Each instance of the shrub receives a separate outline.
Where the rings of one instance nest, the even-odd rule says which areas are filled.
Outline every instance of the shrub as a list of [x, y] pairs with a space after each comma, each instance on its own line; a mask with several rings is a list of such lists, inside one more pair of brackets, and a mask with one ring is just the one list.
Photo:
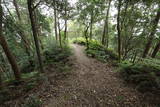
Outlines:
[[74, 40], [73, 39], [73, 43], [81, 45], [86, 45], [86, 40], [83, 38], [78, 38]]
[[45, 49], [44, 55], [45, 53], [45, 63], [48, 64], [54, 64], [54, 67], [55, 71], [62, 72], [70, 71], [70, 66], [69, 68], [70, 64], [69, 66], [70, 63], [68, 63], [69, 59], [69, 55], [70, 56], [72, 55], [71, 48], [67, 45], [69, 44], [65, 44], [65, 47], [63, 44], [63, 48], [61, 48], [57, 45], [58, 46], [53, 46], [53, 47], [46, 50]]
[[[114, 61], [114, 60], [118, 60], [118, 56], [113, 50], [109, 49], [108, 49], [104, 46], [98, 41], [96, 40], [90, 40], [89, 43], [89, 49], [86, 50], [86, 54], [90, 57], [93, 57], [103, 62]], [[79, 38], [75, 40], [74, 39], [73, 43], [80, 44], [80, 45], [84, 45], [86, 44], [86, 40], [83, 38]]]
[[89, 48], [90, 49], [86, 50], [87, 55], [93, 57], [97, 58], [99, 60], [105, 62], [107, 62], [111, 60], [118, 60], [118, 56], [113, 50], [105, 48], [105, 47], [98, 42], [94, 40], [95, 41], [90, 41], [89, 44]]
[[46, 61], [46, 63], [55, 62], [61, 62], [59, 61], [63, 62], [62, 61], [66, 62], [66, 61], [71, 54], [72, 54], [71, 51], [70, 47], [67, 46], [63, 47], [63, 49], [59, 48], [61, 47], [53, 47], [52, 49], [48, 50], [47, 50], [44, 52]]
[[152, 91], [160, 89], [160, 65], [156, 64], [157, 63], [147, 62], [142, 62], [144, 61], [134, 64], [127, 62], [123, 62], [121, 65], [121, 69], [123, 77], [127, 82], [135, 84], [137, 89], [141, 91]]

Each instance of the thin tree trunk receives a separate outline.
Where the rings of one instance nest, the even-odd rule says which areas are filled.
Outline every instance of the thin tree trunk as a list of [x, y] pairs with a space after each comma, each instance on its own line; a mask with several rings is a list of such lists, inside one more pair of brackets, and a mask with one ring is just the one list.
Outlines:
[[58, 37], [57, 28], [57, 15], [56, 6], [56, 2], [54, 2], [54, 27], [55, 33], [56, 41], [58, 41]]
[[155, 58], [156, 55], [160, 49], [160, 39], [156, 46], [153, 52], [151, 57], [154, 58]]
[[[25, 50], [28, 56], [30, 57], [31, 55], [30, 50], [29, 41], [28, 41], [24, 32], [20, 30], [18, 30], [19, 35], [21, 36], [22, 40], [24, 43], [23, 42], [25, 49]], [[15, 7], [16, 13], [18, 17], [18, 19], [20, 23], [21, 24], [22, 24], [22, 20], [20, 19], [22, 19], [20, 14], [18, 5], [16, 0], [13, 0], [13, 3]], [[32, 67], [33, 65], [33, 61], [29, 59], [29, 62]], [[8, 9], [8, 11], [9, 11], [9, 10]]]
[[36, 50], [37, 54], [40, 67], [40, 69], [43, 73], [43, 66], [40, 52], [39, 44], [38, 35], [36, 27], [35, 18], [34, 19], [35, 15], [34, 17], [34, 11], [32, 6], [33, 4], [33, 0], [27, 0], [28, 6], [29, 15], [31, 23], [32, 31], [33, 35], [36, 48]]
[[88, 36], [87, 32], [88, 32], [89, 27], [88, 25], [84, 32], [84, 34], [86, 41], [87, 51], [89, 49], [89, 45]]
[[3, 71], [0, 65], [0, 90], [3, 86], [2, 85], [2, 73]]
[[117, 23], [117, 27], [118, 35], [118, 50], [119, 62], [121, 62], [121, 36], [120, 23], [120, 14], [122, 2], [123, 1], [119, 0], [118, 9]]
[[65, 0], [65, 27], [64, 36], [64, 40], [66, 40], [67, 36], [67, 0]]
[[15, 7], [17, 15], [19, 20], [21, 21], [21, 18], [18, 5], [17, 6], [17, 1], [15, 0], [13, 0], [13, 3]]
[[92, 35], [93, 23], [93, 9], [91, 13], [91, 14], [90, 27], [90, 40], [92, 40]]
[[8, 45], [3, 35], [2, 27], [2, 23], [3, 17], [2, 18], [3, 14], [2, 16], [3, 12], [1, 4], [1, 0], [0, 1], [0, 43], [9, 61], [14, 72], [15, 79], [18, 81], [21, 79], [20, 72], [20, 70], [18, 66], [15, 58], [9, 49]]
[[[130, 28], [126, 25], [129, 23], [125, 23], [129, 21], [127, 18], [128, 17], [127, 14], [128, 9], [129, 1], [127, 1], [125, 2], [124, 13], [123, 11], [124, 14], [121, 20], [121, 31], [123, 28], [124, 32], [124, 35], [128, 35], [126, 32], [131, 32], [132, 29], [133, 31], [134, 27], [133, 25], [132, 28], [131, 27], [130, 31], [128, 31], [129, 29]], [[129, 45], [130, 41], [128, 40], [126, 39], [128, 38], [123, 38], [125, 39], [121, 40], [122, 42], [121, 47], [122, 45], [121, 50], [121, 55], [128, 54], [124, 52], [127, 52], [124, 50], [128, 49], [126, 48], [130, 46]], [[131, 15], [134, 10], [134, 5], [135, 4], [131, 5]], [[129, 38], [131, 38], [133, 34], [131, 34], [131, 37]]]
[[[111, 2], [112, 2], [112, 0], [109, 0], [108, 9], [107, 9], [107, 14], [106, 14], [105, 24], [104, 25], [103, 35], [102, 35], [102, 43], [104, 45], [106, 44], [106, 47], [108, 48], [108, 44], [109, 44], [109, 35], [108, 35], [108, 32], [109, 32], [109, 11], [110, 11]], [[105, 38], [107, 39], [105, 40]], [[106, 37], [107, 37], [107, 38]], [[105, 42], [106, 41], [106, 42]]]
[[44, 49], [43, 43], [41, 39], [40, 38], [41, 34], [42, 36], [42, 30], [40, 24], [39, 26], [39, 21], [37, 16], [38, 16], [37, 12], [38, 14], [38, 9], [35, 9], [35, 13], [34, 11], [35, 15], [34, 13], [35, 17], [35, 20], [36, 18], [35, 23], [37, 31], [37, 34], [39, 39], [39, 43], [42, 50]]
[[132, 63], [135, 63], [137, 56], [137, 52], [135, 52]]
[[156, 17], [155, 18], [152, 23], [153, 23], [152, 29], [150, 34], [146, 45], [145, 46], [144, 53], [143, 51], [143, 56], [141, 57], [145, 58], [148, 54], [150, 50], [154, 37], [154, 35], [155, 35], [158, 24], [158, 23], [160, 19], [160, 5], [159, 5]]
[[[29, 51], [30, 50], [29, 45], [29, 41], [27, 40], [25, 35], [23, 31], [18, 29], [18, 26], [17, 27], [15, 23], [15, 27], [19, 30], [17, 30], [17, 32], [21, 37], [21, 38], [24, 43], [24, 47], [27, 48], [25, 49]], [[22, 24], [21, 17], [19, 11], [18, 4], [17, 6], [16, 0], [12, 3], [14, 3], [16, 11], [16, 13], [20, 22], [20, 24]], [[8, 12], [13, 19], [14, 19], [14, 18], [10, 11], [6, 5], [5, 3], [5, 7], [6, 7]]]
[[60, 46], [62, 49], [62, 43], [61, 34], [60, 23], [58, 18], [58, 24], [59, 36], [59, 40]]
[[65, 19], [65, 27], [64, 36], [64, 40], [66, 40], [67, 36], [67, 19]]

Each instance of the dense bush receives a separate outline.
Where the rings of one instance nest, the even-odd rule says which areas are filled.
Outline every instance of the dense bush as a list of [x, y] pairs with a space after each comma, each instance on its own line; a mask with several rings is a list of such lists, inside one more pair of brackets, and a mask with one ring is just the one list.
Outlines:
[[73, 39], [73, 43], [81, 45], [86, 45], [86, 40], [84, 38], [80, 37], [81, 38], [78, 38], [74, 40]]
[[54, 62], [52, 63], [57, 62], [63, 62], [61, 61], [66, 62], [68, 58], [71, 54], [71, 49], [67, 46], [63, 47], [62, 49], [59, 47], [55, 47], [54, 49], [52, 48], [51, 50], [47, 50], [44, 52], [46, 60], [46, 63]]
[[[69, 56], [73, 55], [72, 54], [71, 49], [67, 43], [63, 44], [63, 48], [60, 47], [57, 43], [52, 41], [50, 44], [49, 41], [47, 45], [48, 47], [44, 52], [45, 59], [45, 63], [48, 65], [49, 64], [53, 64], [54, 66], [55, 71], [61, 72], [70, 71], [69, 62]], [[52, 44], [52, 48], [51, 46]]]
[[[95, 40], [91, 40], [90, 42], [89, 40], [89, 49], [86, 50], [86, 53], [88, 56], [96, 58], [101, 61], [108, 62], [110, 60], [118, 60], [118, 56], [113, 50], [105, 48], [105, 46], [101, 45], [100, 42], [99, 42]], [[86, 43], [85, 39], [81, 38], [79, 38], [75, 40], [74, 40], [73, 44], [74, 43], [82, 45], [85, 45]]]
[[148, 61], [144, 60], [144, 61], [139, 62], [135, 64], [134, 64], [127, 62], [123, 62], [121, 65], [121, 69], [123, 77], [127, 82], [135, 84], [137, 89], [140, 91], [154, 91], [160, 89], [160, 65], [156, 63], [151, 62], [153, 61]]

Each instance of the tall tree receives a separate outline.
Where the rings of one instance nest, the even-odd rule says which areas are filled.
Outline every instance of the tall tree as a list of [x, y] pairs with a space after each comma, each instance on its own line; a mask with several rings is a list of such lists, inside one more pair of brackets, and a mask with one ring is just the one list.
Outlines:
[[117, 30], [118, 34], [117, 32], [118, 36], [118, 50], [119, 62], [121, 61], [121, 35], [120, 22], [120, 14], [121, 10], [122, 0], [118, 0], [118, 9], [117, 22]]
[[149, 35], [147, 43], [145, 46], [144, 53], [143, 51], [143, 56], [141, 57], [145, 58], [148, 54], [150, 50], [154, 37], [154, 35], [155, 35], [158, 24], [158, 23], [160, 19], [160, 3], [159, 5], [156, 17], [155, 18], [152, 23], [152, 27], [151, 32]]
[[86, 41], [86, 45], [87, 49], [89, 49], [89, 45], [88, 34], [89, 25], [85, 25], [84, 34]]
[[[112, 0], [109, 0], [108, 5], [108, 7], [105, 21], [104, 26], [102, 38], [102, 44], [105, 45], [106, 44], [107, 48], [108, 46], [109, 42], [108, 44], [109, 40], [109, 34], [108, 36], [109, 28], [109, 13]], [[106, 39], [106, 40], [105, 41], [105, 39]], [[106, 43], [105, 44], [105, 42], [106, 42]]]
[[65, 27], [64, 36], [64, 40], [66, 40], [67, 36], [67, 21], [68, 23], [67, 18], [68, 18], [67, 15], [68, 17], [67, 10], [67, 0], [65, 0], [65, 10], [64, 8], [65, 14]]
[[56, 5], [56, 1], [54, 1], [54, 27], [55, 33], [56, 41], [58, 41], [58, 37], [57, 24], [57, 14]]
[[[30, 45], [29, 41], [26, 37], [26, 36], [25, 32], [21, 29], [20, 30], [19, 28], [18, 33], [20, 36], [23, 42], [25, 49], [26, 52], [29, 57], [31, 56], [30, 49]], [[17, 0], [13, 0], [13, 3], [15, 7], [16, 13], [18, 17], [19, 24], [23, 25], [21, 24], [23, 24], [22, 21], [21, 15], [19, 9], [19, 7], [17, 3]], [[29, 58], [29, 62], [32, 67], [33, 63]]]
[[59, 42], [61, 49], [62, 47], [62, 40], [61, 29], [59, 19], [58, 17], [58, 25], [59, 37]]
[[3, 11], [2, 7], [1, 0], [0, 1], [0, 43], [9, 61], [14, 72], [15, 78], [15, 79], [19, 81], [21, 79], [20, 70], [18, 66], [15, 58], [11, 52], [8, 46], [7, 42], [4, 37], [3, 34], [2, 25], [3, 15]]
[[38, 31], [36, 27], [36, 23], [35, 19], [36, 21], [35, 16], [34, 9], [35, 9], [37, 5], [35, 7], [33, 3], [34, 3], [34, 0], [27, 0], [29, 15], [31, 23], [32, 31], [34, 39], [36, 50], [38, 58], [39, 65], [40, 67], [40, 69], [43, 73], [43, 67], [42, 60], [40, 52], [40, 49], [38, 37]]
[[91, 10], [91, 14], [90, 23], [90, 37], [89, 37], [91, 41], [92, 37], [93, 27], [93, 22], [94, 18], [93, 14], [93, 10]]

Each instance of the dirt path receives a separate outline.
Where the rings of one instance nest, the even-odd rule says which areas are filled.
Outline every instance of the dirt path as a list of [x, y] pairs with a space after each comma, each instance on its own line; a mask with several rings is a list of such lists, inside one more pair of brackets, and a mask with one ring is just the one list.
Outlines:
[[72, 45], [74, 52], [74, 56], [76, 59], [74, 63], [74, 68], [72, 72], [68, 75], [66, 75], [62, 78], [60, 77], [55, 79], [54, 84], [53, 97], [45, 107], [148, 107], [152, 106], [143, 101], [142, 96], [142, 95], [132, 88], [127, 87], [120, 78], [117, 77], [117, 73], [112, 71], [110, 67], [109, 68], [107, 64], [104, 64], [94, 59], [90, 58], [87, 57], [84, 53], [84, 49], [82, 46], [76, 45]]

